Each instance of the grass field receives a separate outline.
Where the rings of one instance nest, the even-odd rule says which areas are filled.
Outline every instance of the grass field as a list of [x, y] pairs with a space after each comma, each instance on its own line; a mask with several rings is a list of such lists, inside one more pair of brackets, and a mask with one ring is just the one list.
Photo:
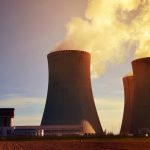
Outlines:
[[110, 138], [112, 137], [107, 138], [103, 137], [104, 138], [57, 138], [46, 138], [42, 139], [32, 138], [25, 138], [7, 139], [1, 138], [0, 145], [0, 150], [150, 150], [150, 138], [118, 138], [120, 137], [114, 138]]

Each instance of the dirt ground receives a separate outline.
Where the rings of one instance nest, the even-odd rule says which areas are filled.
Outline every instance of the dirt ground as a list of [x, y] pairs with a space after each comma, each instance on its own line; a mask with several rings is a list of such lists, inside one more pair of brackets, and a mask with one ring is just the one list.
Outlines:
[[60, 141], [54, 140], [56, 141], [50, 140], [46, 140], [44, 141], [0, 141], [0, 150], [150, 150], [150, 142], [149, 140], [143, 141], [144, 140], [140, 141], [133, 141], [113, 141], [109, 140], [105, 141], [87, 140], [89, 141], [83, 140], [68, 140]]

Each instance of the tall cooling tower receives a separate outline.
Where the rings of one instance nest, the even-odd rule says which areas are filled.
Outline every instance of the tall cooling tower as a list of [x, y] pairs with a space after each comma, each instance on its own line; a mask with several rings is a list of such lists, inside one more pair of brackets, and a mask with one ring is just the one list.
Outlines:
[[124, 111], [122, 123], [120, 134], [122, 135], [126, 135], [130, 133], [131, 126], [132, 120], [131, 121], [132, 111], [134, 96], [134, 79], [133, 75], [129, 75], [131, 76], [126, 76], [123, 78], [124, 92]]
[[[93, 130], [92, 132], [102, 134], [102, 128], [99, 120], [94, 101], [91, 87], [90, 70], [90, 55], [89, 53], [84, 51], [70, 50], [66, 50], [62, 51], [59, 51], [53, 52], [48, 55], [49, 75], [49, 82], [48, 93], [44, 112], [42, 120], [41, 125], [71, 125], [84, 124], [85, 128], [90, 127], [88, 128]], [[87, 130], [86, 132], [91, 132], [89, 131]]]
[[132, 121], [131, 132], [134, 134], [141, 134], [139, 133], [143, 130], [150, 130], [150, 57], [146, 57], [148, 58], [143, 58], [135, 60], [132, 63], [133, 70], [134, 76], [134, 97], [133, 108]]

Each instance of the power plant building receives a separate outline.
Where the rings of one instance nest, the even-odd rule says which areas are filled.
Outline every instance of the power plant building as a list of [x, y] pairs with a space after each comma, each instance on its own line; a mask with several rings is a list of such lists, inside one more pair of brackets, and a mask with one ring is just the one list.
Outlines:
[[42, 126], [52, 125], [53, 126], [65, 126], [82, 125], [84, 129], [84, 133], [92, 133], [103, 134], [102, 128], [99, 120], [94, 101], [92, 91], [91, 85], [90, 70], [90, 55], [88, 52], [75, 50], [63, 50], [61, 51], [56, 51], [49, 54], [48, 55], [49, 78], [49, 82], [47, 98], [42, 120], [41, 123]]
[[12, 133], [13, 120], [14, 116], [14, 110], [16, 109], [12, 108], [0, 108], [0, 136], [4, 136], [5, 135], [10, 136]]
[[7, 137], [14, 136], [59, 136], [80, 135], [84, 135], [84, 126], [80, 125], [73, 125], [69, 126], [65, 125], [61, 126], [27, 126], [14, 126], [13, 123], [12, 119], [14, 118], [14, 108], [0, 108], [0, 136], [9, 136]]
[[11, 127], [13, 124], [14, 112], [14, 108], [0, 108], [0, 127]]

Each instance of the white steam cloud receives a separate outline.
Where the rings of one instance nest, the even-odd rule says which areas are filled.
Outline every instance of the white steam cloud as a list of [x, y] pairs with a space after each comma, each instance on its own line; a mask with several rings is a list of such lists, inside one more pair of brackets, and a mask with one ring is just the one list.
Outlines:
[[104, 72], [107, 67], [108, 63], [120, 63], [124, 61], [127, 55], [133, 49], [131, 48], [136, 47], [135, 54], [135, 58], [147, 57], [150, 56], [150, 0], [89, 0], [87, 8], [85, 14], [85, 18], [74, 17], [67, 25], [68, 32], [63, 42], [57, 46], [56, 50], [61, 50], [66, 49], [64, 50], [74, 49], [85, 50], [91, 53], [92, 59], [92, 68], [91, 66], [92, 75], [97, 76]]

